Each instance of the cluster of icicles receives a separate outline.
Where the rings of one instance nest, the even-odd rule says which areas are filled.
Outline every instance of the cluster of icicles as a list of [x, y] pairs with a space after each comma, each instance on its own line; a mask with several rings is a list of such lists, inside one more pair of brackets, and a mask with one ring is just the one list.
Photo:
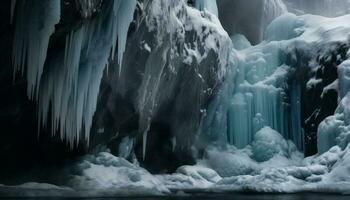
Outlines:
[[[113, 59], [116, 53], [120, 69], [122, 64], [122, 58], [125, 48], [127, 35], [129, 26], [132, 21], [137, 0], [114, 0], [104, 1], [108, 5], [95, 17], [83, 23], [81, 27], [68, 33], [66, 37], [65, 51], [56, 54], [48, 59], [47, 54], [50, 37], [55, 31], [55, 25], [60, 22], [61, 14], [61, 0], [12, 0], [11, 11], [11, 21], [15, 28], [12, 59], [14, 68], [14, 76], [21, 72], [27, 81], [27, 96], [38, 103], [39, 128], [48, 124], [48, 119], [51, 119], [52, 134], [59, 133], [62, 140], [64, 140], [72, 147], [84, 138], [88, 145], [93, 116], [96, 109], [98, 94], [101, 80], [109, 59]], [[81, 9], [91, 9], [91, 0], [79, 0]], [[81, 11], [86, 14], [91, 11]], [[48, 116], [51, 109], [52, 116]]]

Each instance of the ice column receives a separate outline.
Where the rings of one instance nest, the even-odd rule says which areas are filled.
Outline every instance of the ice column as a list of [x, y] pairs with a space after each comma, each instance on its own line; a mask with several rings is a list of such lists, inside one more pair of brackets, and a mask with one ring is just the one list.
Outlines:
[[239, 72], [236, 78], [236, 87], [228, 109], [228, 141], [239, 148], [243, 148], [247, 145], [251, 143], [256, 132], [262, 128], [268, 126], [282, 134], [287, 139], [291, 139], [302, 150], [303, 144], [302, 132], [300, 122], [300, 89], [298, 85], [287, 85], [288, 76], [292, 71], [291, 67], [281, 64], [279, 57], [279, 47], [278, 43], [268, 43], [248, 49], [245, 53], [245, 57], [240, 60], [239, 68]]

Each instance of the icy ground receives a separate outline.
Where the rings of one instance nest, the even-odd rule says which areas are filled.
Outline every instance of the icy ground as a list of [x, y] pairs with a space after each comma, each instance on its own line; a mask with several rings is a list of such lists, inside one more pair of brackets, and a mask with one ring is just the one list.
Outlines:
[[[319, 132], [319, 145], [322, 153], [308, 158], [304, 158], [292, 141], [287, 140], [278, 132], [267, 126], [263, 127], [253, 136], [252, 141], [244, 149], [238, 149], [231, 145], [217, 145], [213, 144], [205, 150], [203, 158], [197, 161], [196, 166], [181, 166], [175, 173], [154, 175], [139, 167], [137, 162], [131, 163], [125, 159], [113, 156], [108, 151], [84, 157], [70, 169], [65, 170], [68, 184], [64, 186], [59, 186], [43, 183], [26, 183], [22, 185], [14, 186], [0, 185], [0, 196], [102, 196], [135, 195], [167, 195], [173, 192], [188, 191], [224, 192], [241, 191], [272, 192], [290, 193], [299, 192], [331, 192], [345, 194], [350, 194], [350, 145], [348, 144], [350, 132], [350, 104], [348, 60], [338, 67], [339, 71], [343, 72], [339, 78], [340, 102], [335, 115], [328, 118], [321, 124]], [[244, 41], [239, 48], [244, 50], [237, 52], [241, 59], [246, 58], [249, 53], [259, 51], [265, 47], [287, 47], [291, 45], [305, 45], [305, 48], [314, 45], [324, 45], [334, 42], [347, 42], [350, 30], [350, 15], [332, 19], [308, 15], [297, 17], [295, 15], [287, 14], [275, 20], [268, 28], [269, 36], [261, 45], [251, 47]], [[271, 77], [261, 83], [267, 83], [275, 77], [276, 81], [281, 73], [272, 73]], [[327, 144], [321, 141], [332, 141]]]
[[106, 152], [86, 156], [69, 170], [70, 175], [66, 174], [68, 185], [63, 187], [42, 183], [27, 183], [16, 186], [10, 186], [0, 185], [0, 196], [69, 196], [78, 197], [101, 196], [122, 196], [127, 195], [138, 196], [178, 194], [182, 191], [187, 192], [195, 191], [210, 192], [227, 192], [244, 191], [290, 193], [299, 192], [327, 192], [349, 194], [350, 190], [350, 146], [342, 150], [337, 145], [324, 154], [303, 159], [302, 155], [291, 142], [283, 139], [280, 134], [267, 127], [257, 133], [253, 144], [239, 150], [232, 146], [218, 148], [214, 146], [208, 147], [205, 153], [204, 159], [199, 160], [195, 166], [181, 166], [174, 174], [160, 175], [152, 175], [144, 169], [123, 159]]

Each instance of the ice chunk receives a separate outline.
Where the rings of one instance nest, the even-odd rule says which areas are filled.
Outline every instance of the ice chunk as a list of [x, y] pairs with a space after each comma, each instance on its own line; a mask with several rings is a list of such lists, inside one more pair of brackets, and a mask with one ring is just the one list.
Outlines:
[[217, 5], [216, 0], [195, 0], [195, 4], [196, 8], [203, 11], [207, 11], [217, 16], [218, 16], [218, 9]]
[[233, 176], [242, 175], [254, 174], [258, 172], [260, 168], [255, 161], [250, 158], [249, 153], [244, 151], [238, 150], [233, 147], [228, 146], [226, 150], [214, 147], [207, 148], [206, 153], [205, 159], [200, 162], [204, 165], [209, 167], [214, 170], [222, 177], [229, 177]]
[[286, 140], [285, 141], [282, 135], [281, 135], [277, 132], [269, 127], [264, 127], [254, 135], [254, 141], [252, 144], [252, 150], [254, 159], [260, 162], [266, 161], [278, 154], [287, 157], [288, 147]]
[[288, 40], [296, 37], [302, 34], [302, 29], [300, 29], [304, 24], [305, 23], [296, 16], [296, 15], [289, 13], [281, 16], [274, 20], [267, 28], [265, 35], [265, 39], [269, 41], [275, 41]]
[[241, 34], [236, 34], [232, 36], [231, 39], [233, 43], [235, 49], [240, 50], [247, 49], [245, 48], [251, 47], [251, 44], [245, 36]]

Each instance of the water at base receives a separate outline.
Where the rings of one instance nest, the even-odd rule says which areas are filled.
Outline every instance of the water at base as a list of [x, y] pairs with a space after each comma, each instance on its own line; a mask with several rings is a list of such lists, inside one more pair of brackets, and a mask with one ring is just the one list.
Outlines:
[[[97, 198], [78, 198], [80, 200], [305, 200], [303, 199], [312, 200], [349, 200], [350, 196], [346, 196], [333, 194], [319, 193], [308, 193], [286, 194], [269, 194], [247, 193], [234, 193], [230, 194], [184, 194], [171, 196], [157, 197], [111, 197], [107, 198], [103, 197]], [[56, 197], [54, 198], [46, 198], [44, 199], [51, 200], [77, 200], [77, 198], [63, 198]], [[40, 200], [44, 198], [42, 198], [19, 198], [18, 200]], [[17, 200], [16, 198], [10, 198], [13, 200]]]

